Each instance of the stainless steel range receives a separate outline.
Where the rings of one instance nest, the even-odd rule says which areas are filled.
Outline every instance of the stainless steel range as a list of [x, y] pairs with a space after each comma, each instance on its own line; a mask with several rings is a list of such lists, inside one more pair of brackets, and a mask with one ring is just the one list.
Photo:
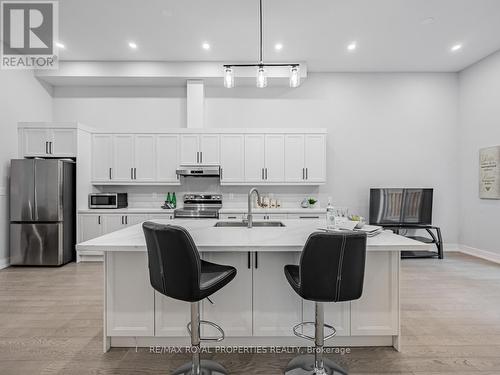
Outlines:
[[183, 201], [184, 205], [182, 209], [176, 209], [174, 212], [174, 218], [219, 218], [219, 209], [222, 208], [222, 194], [185, 194], [183, 197]]

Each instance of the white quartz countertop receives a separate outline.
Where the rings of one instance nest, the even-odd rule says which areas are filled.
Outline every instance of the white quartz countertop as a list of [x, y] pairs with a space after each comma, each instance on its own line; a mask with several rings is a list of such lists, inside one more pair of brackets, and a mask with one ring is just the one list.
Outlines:
[[[252, 213], [256, 213], [271, 214], [275, 213], [278, 214], [288, 214], [286, 213], [295, 214], [321, 214], [326, 213], [326, 208], [301, 208], [299, 207], [295, 208], [291, 208], [281, 207], [279, 208], [252, 208]], [[223, 208], [219, 210], [219, 214], [240, 214], [247, 213], [248, 210], [247, 207], [242, 208]]]
[[174, 209], [166, 209], [150, 207], [151, 208], [131, 208], [109, 209], [85, 209], [77, 210], [79, 214], [135, 214], [161, 214], [159, 213], [172, 214], [174, 211]]
[[[255, 227], [251, 229], [238, 227], [213, 227], [218, 220], [214, 219], [181, 219], [167, 220], [157, 219], [152, 221], [160, 223], [178, 225], [188, 229], [199, 251], [301, 251], [309, 235], [325, 225], [324, 220], [280, 220], [287, 226], [283, 227]], [[121, 251], [146, 251], [145, 240], [141, 224], [137, 224], [76, 245], [76, 250]], [[389, 231], [385, 231], [376, 236], [368, 238], [367, 247], [369, 251], [429, 250], [429, 245], [395, 234]]]

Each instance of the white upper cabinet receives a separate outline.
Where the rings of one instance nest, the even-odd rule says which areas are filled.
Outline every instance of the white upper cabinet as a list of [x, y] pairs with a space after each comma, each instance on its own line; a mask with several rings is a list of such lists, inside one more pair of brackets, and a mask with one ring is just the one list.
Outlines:
[[314, 184], [326, 182], [326, 136], [323, 134], [308, 134], [304, 135], [298, 134], [289, 134], [285, 136], [285, 181], [289, 183], [295, 183]]
[[265, 171], [265, 136], [261, 134], [247, 134], [245, 137], [245, 155], [244, 159], [245, 179], [246, 182], [261, 182], [265, 180], [264, 169]]
[[200, 141], [199, 139], [200, 149], [200, 163], [205, 164], [213, 164], [218, 165], [220, 162], [220, 151], [219, 138], [220, 138], [218, 134], [207, 134], [203, 135], [200, 135]]
[[276, 134], [270, 135], [265, 135], [265, 171], [264, 176], [266, 182], [284, 182], [285, 178], [285, 152], [284, 135]]
[[220, 162], [219, 134], [183, 134], [181, 137], [181, 164], [219, 164]]
[[118, 182], [129, 181], [133, 180], [134, 156], [134, 135], [124, 134], [117, 134], [113, 136], [113, 169], [112, 180]]
[[179, 165], [180, 150], [179, 149], [179, 136], [177, 135], [162, 134], [156, 137], [156, 180], [162, 182], [178, 182], [179, 178], [175, 171]]
[[20, 131], [20, 135], [22, 139], [22, 150], [21, 154], [25, 157], [75, 157], [77, 152], [77, 134], [76, 129], [70, 128], [22, 128]]
[[238, 134], [224, 134], [220, 136], [220, 154], [221, 176], [221, 184], [244, 182], [244, 171], [245, 165], [244, 161], [245, 157], [244, 153], [245, 147], [244, 135]]
[[156, 153], [156, 139], [155, 135], [144, 134], [135, 136], [134, 151], [134, 161], [133, 180], [139, 182], [151, 182], [155, 181], [156, 173], [156, 164], [157, 160]]
[[180, 157], [180, 164], [195, 164], [199, 163], [199, 136], [196, 134], [182, 134], [180, 137], [181, 142], [180, 149], [181, 150]]
[[323, 135], [305, 135], [305, 158], [306, 178], [306, 182], [326, 182], [326, 137]]
[[113, 168], [113, 135], [109, 134], [94, 134], [92, 138], [92, 180], [95, 182], [108, 182], [112, 180]]
[[[263, 132], [242, 131], [214, 133], [189, 133], [177, 132], [153, 134], [108, 134], [94, 133], [93, 138], [93, 151], [92, 182], [98, 184], [181, 184], [180, 180], [175, 170], [181, 165], [221, 165], [221, 185], [251, 185], [255, 184], [292, 185], [321, 184], [326, 182], [326, 134], [322, 132], [301, 133], [296, 131], [271, 131]], [[44, 148], [30, 138], [23, 141], [30, 146], [33, 153], [44, 152]], [[44, 137], [45, 133], [30, 129], [34, 132], [32, 138]], [[59, 134], [61, 138], [65, 135]]]
[[304, 135], [300, 134], [289, 134], [285, 136], [285, 182], [303, 182], [305, 179], [304, 154], [305, 151], [304, 146]]

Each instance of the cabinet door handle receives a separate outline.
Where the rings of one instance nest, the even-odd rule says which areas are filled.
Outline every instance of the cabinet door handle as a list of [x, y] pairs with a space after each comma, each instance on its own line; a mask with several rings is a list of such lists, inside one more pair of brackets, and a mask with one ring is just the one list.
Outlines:
[[251, 254], [249, 251], [247, 254], [247, 265], [248, 269], [251, 269]]
[[259, 268], [258, 267], [258, 253], [256, 250], [255, 255], [255, 269]]
[[268, 177], [268, 170], [266, 166], [265, 171], [265, 178], [267, 181]]
[[128, 224], [128, 216], [125, 216], [125, 224], [129, 225]]
[[131, 180], [133, 180], [133, 168], [130, 169], [131, 175]]
[[136, 174], [136, 169], [134, 166], [134, 180], [136, 180], [137, 179]]
[[306, 172], [306, 181], [308, 178], [308, 168], [305, 168]]
[[264, 168], [261, 168], [261, 177], [262, 175], [261, 179], [264, 180]]
[[203, 154], [200, 150], [200, 163], [203, 163]]
[[45, 145], [45, 153], [48, 154], [48, 143], [46, 140]]
[[98, 223], [100, 226], [101, 222], [101, 217], [99, 214], [98, 219]]
[[49, 142], [49, 153], [52, 154], [53, 154], [52, 147], [52, 142]]
[[228, 219], [237, 219], [237, 217], [235, 216], [228, 216]]
[[198, 151], [197, 154], [197, 163], [200, 163], [200, 156]]
[[109, 168], [109, 178], [111, 181], [112, 177], [112, 168]]
[[223, 168], [220, 168], [220, 180], [223, 180]]
[[299, 216], [300, 219], [319, 219], [319, 216]]
[[303, 181], [305, 178], [305, 168], [302, 168], [302, 173], [303, 171], [302, 175]]
[[123, 226], [124, 222], [124, 218], [125, 217], [121, 216], [121, 223]]

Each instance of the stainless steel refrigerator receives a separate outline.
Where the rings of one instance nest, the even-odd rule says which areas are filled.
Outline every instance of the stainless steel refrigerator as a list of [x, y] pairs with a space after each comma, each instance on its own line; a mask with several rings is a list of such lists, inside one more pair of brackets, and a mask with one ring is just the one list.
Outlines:
[[72, 160], [49, 159], [12, 159], [11, 164], [10, 191], [10, 265], [18, 265], [55, 266], [67, 263], [73, 259], [76, 236], [75, 187], [75, 164]]

